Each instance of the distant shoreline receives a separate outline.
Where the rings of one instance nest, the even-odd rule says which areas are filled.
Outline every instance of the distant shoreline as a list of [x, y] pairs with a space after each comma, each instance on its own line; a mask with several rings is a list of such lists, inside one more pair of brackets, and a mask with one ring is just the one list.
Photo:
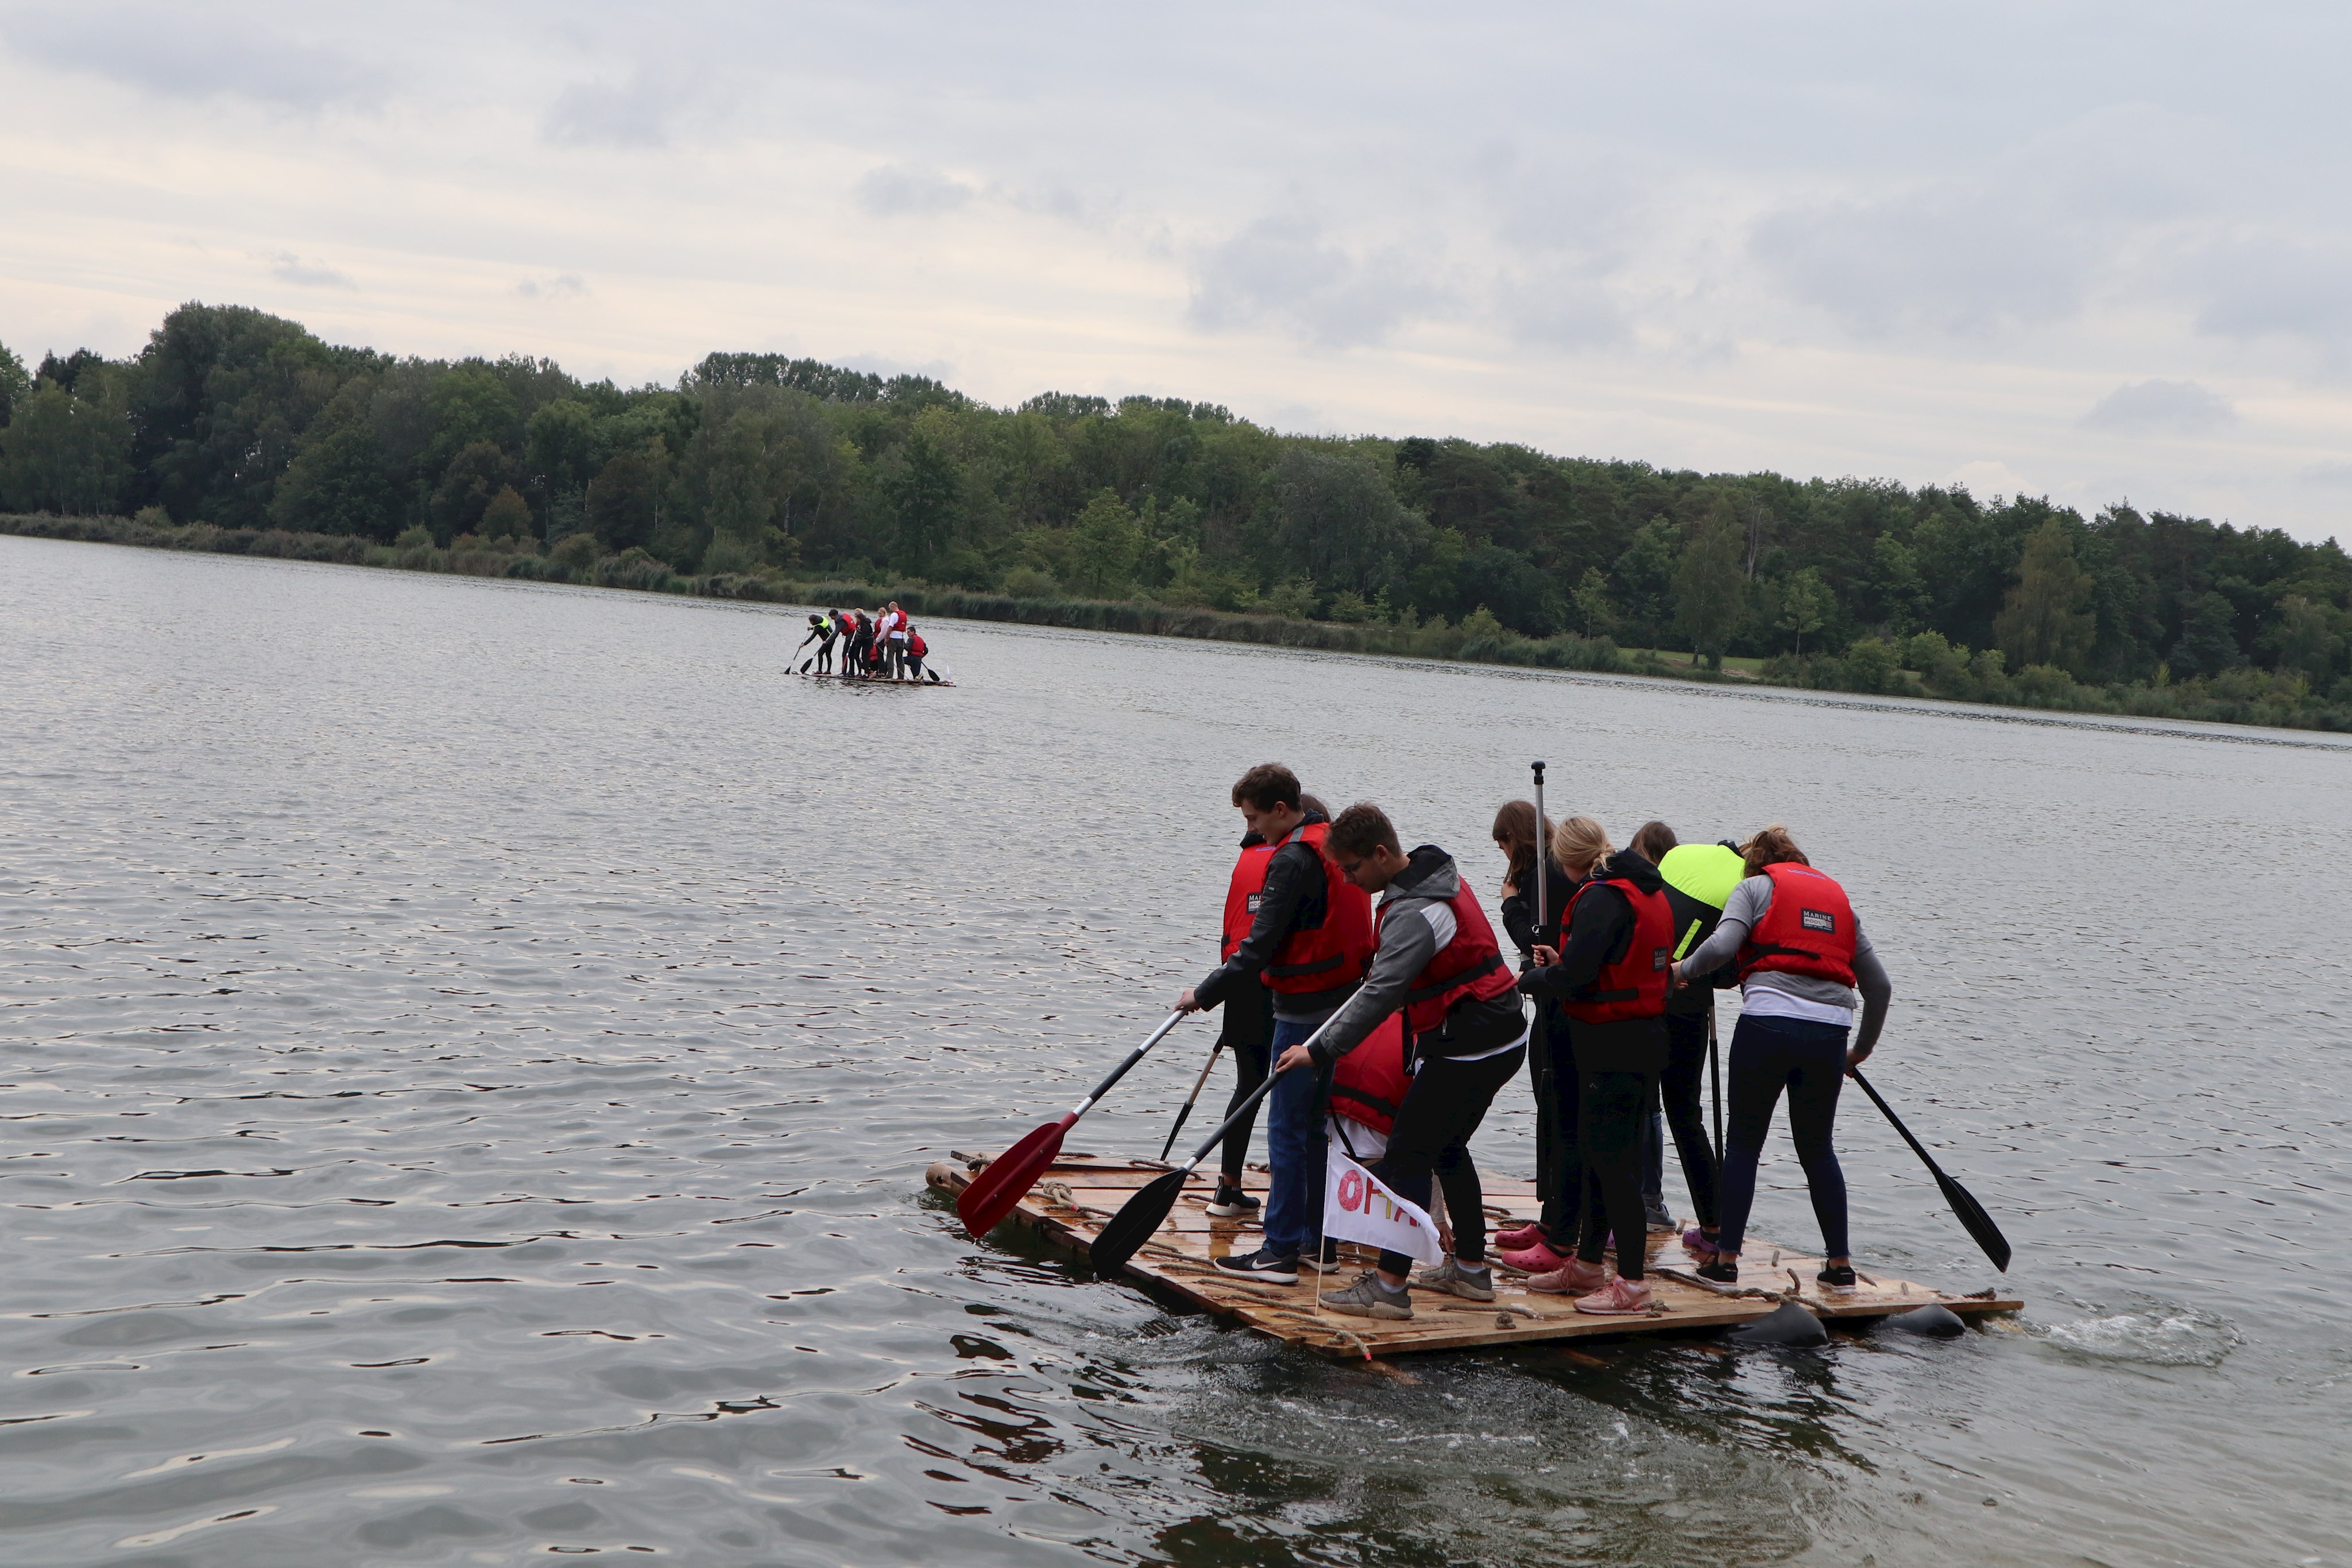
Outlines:
[[682, 575], [640, 550], [566, 560], [533, 549], [389, 545], [352, 536], [152, 523], [124, 517], [0, 514], [0, 535], [203, 553], [251, 556], [765, 602], [866, 609], [895, 599], [909, 614], [1322, 651], [1670, 678], [1696, 684], [1843, 693], [2074, 713], [2352, 733], [2352, 708], [2315, 708], [2263, 672], [2247, 670], [2188, 683], [2084, 685], [2047, 666], [2008, 674], [1995, 658], [1927, 673], [1900, 667], [1896, 645], [1867, 638], [1840, 656], [1767, 661], [1757, 673], [1718, 672], [1573, 633], [1529, 638], [1475, 615], [1460, 625], [1322, 622], [1129, 600], [1024, 598], [913, 582], [892, 585], [793, 579], [780, 573]]

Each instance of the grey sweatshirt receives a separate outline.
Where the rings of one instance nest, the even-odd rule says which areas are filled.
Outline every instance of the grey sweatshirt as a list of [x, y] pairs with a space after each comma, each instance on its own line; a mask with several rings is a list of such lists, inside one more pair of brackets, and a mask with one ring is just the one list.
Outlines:
[[[1715, 933], [1683, 963], [1683, 977], [1693, 985], [1732, 961], [1749, 933], [1769, 907], [1774, 889], [1769, 876], [1759, 874], [1743, 879], [1729, 895]], [[1892, 993], [1891, 981], [1855, 915], [1853, 969], [1860, 990], [1861, 1019], [1854, 1038], [1855, 1047], [1866, 1051], [1874, 1047], [1883, 1027]], [[1858, 1006], [1855, 991], [1829, 979], [1775, 970], [1759, 970], [1748, 977], [1745, 987], [1772, 989], [1806, 1001], [1851, 1009]]]
[[[1328, 1022], [1310, 1053], [1325, 1063], [1347, 1054], [1393, 1012], [1402, 1007], [1413, 983], [1453, 935], [1455, 922], [1448, 904], [1463, 887], [1454, 859], [1433, 845], [1422, 845], [1412, 851], [1406, 868], [1390, 883], [1379, 905], [1379, 944], [1362, 984]], [[1524, 1019], [1517, 992], [1508, 992], [1483, 1010], [1495, 1016], [1474, 1020], [1486, 1032], [1500, 1031], [1495, 1040], [1465, 1039], [1460, 1051], [1465, 1054], [1510, 1043], [1509, 1019]]]

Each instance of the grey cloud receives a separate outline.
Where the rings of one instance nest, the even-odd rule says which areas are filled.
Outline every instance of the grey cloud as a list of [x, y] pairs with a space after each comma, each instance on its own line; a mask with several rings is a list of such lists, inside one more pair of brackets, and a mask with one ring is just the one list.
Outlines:
[[339, 102], [373, 103], [392, 82], [389, 71], [326, 47], [284, 37], [278, 29], [248, 29], [182, 5], [168, 6], [58, 7], [13, 21], [7, 30], [8, 41], [26, 56], [51, 67], [95, 75], [145, 92], [185, 99], [234, 96], [279, 107], [309, 110]]
[[562, 299], [577, 297], [586, 292], [584, 280], [577, 275], [568, 273], [545, 279], [525, 278], [515, 285], [515, 292], [523, 298], [537, 299]]
[[2203, 304], [2195, 323], [2201, 332], [2245, 340], [2274, 335], [2307, 340], [2328, 350], [2332, 358], [2352, 350], [2352, 291], [2347, 291], [2346, 277], [2352, 273], [2352, 254], [2339, 247], [2281, 241], [2240, 244], [2210, 254], [2201, 263]]
[[278, 281], [301, 287], [356, 289], [359, 286], [349, 275], [326, 265], [309, 263], [291, 252], [278, 252], [269, 256], [271, 276]]
[[2299, 476], [2307, 483], [2335, 488], [2352, 489], [2352, 464], [2338, 463], [2315, 465], [2303, 470]]
[[877, 168], [868, 172], [858, 183], [855, 192], [859, 205], [869, 214], [880, 216], [931, 214], [950, 211], [967, 204], [974, 194], [972, 187], [933, 170], [901, 164]]
[[2154, 379], [2121, 386], [2100, 401], [2080, 422], [2086, 428], [2131, 434], [2195, 434], [2210, 432], [2235, 422], [2238, 414], [2229, 401], [2197, 382]]
[[1296, 213], [1264, 217], [1209, 251], [1198, 266], [1187, 320], [1194, 329], [1211, 332], [1262, 327], [1329, 349], [1380, 341], [1409, 318], [1442, 304], [1444, 294], [1427, 278], [1426, 269], [1393, 247], [1361, 254], [1327, 240], [1318, 219]]
[[669, 145], [674, 121], [687, 98], [686, 84], [667, 73], [640, 71], [626, 80], [576, 83], [559, 94], [541, 122], [541, 133], [546, 141], [565, 146], [606, 146], [658, 149]]

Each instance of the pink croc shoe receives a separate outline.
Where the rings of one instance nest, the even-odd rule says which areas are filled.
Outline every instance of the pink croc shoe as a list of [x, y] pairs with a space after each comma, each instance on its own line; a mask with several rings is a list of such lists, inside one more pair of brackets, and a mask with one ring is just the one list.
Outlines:
[[1574, 1303], [1576, 1311], [1601, 1315], [1637, 1315], [1646, 1313], [1651, 1306], [1651, 1291], [1645, 1281], [1629, 1281], [1621, 1276], [1612, 1280], [1603, 1288], [1578, 1299]]
[[1569, 1260], [1555, 1251], [1545, 1242], [1539, 1240], [1530, 1247], [1500, 1252], [1493, 1261], [1510, 1272], [1524, 1274], [1538, 1274], [1550, 1272], [1561, 1267]]
[[1693, 1227], [1684, 1231], [1681, 1239], [1681, 1246], [1702, 1260], [1710, 1260], [1717, 1254], [1718, 1249], [1715, 1241], [1708, 1239], [1699, 1228]]
[[1601, 1288], [1609, 1276], [1601, 1265], [1585, 1263], [1580, 1259], [1570, 1258], [1555, 1271], [1532, 1275], [1524, 1281], [1526, 1289], [1532, 1291], [1580, 1297]]
[[1492, 1246], [1497, 1251], [1524, 1249], [1541, 1242], [1544, 1238], [1540, 1224], [1536, 1221], [1511, 1228], [1498, 1231], [1494, 1236]]

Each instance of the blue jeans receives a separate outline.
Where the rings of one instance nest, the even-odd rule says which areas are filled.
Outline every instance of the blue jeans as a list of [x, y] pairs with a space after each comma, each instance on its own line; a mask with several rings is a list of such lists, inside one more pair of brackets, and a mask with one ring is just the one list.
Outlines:
[[[1268, 1096], [1267, 1139], [1270, 1169], [1269, 1190], [1263, 1213], [1264, 1246], [1272, 1254], [1286, 1257], [1302, 1256], [1320, 1237], [1326, 1165], [1325, 1125], [1329, 1071], [1301, 1070], [1278, 1075]], [[1310, 1038], [1318, 1022], [1277, 1019], [1274, 1020], [1271, 1056], [1277, 1061], [1286, 1050]]]

